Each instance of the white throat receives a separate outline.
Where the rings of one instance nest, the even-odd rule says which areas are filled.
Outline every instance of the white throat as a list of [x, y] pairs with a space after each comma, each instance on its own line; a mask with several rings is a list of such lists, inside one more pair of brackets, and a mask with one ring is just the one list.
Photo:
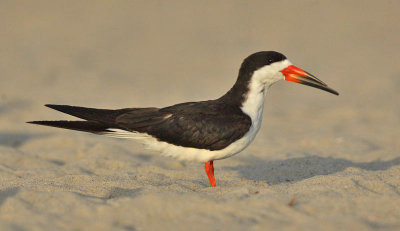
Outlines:
[[249, 82], [248, 91], [244, 101], [242, 104], [241, 110], [251, 118], [252, 122], [252, 132], [255, 132], [254, 136], [258, 131], [261, 125], [264, 105], [264, 101], [268, 88], [274, 83], [280, 80], [284, 79], [284, 75], [279, 71], [293, 64], [287, 59], [282, 61], [271, 64], [263, 67], [254, 72]]

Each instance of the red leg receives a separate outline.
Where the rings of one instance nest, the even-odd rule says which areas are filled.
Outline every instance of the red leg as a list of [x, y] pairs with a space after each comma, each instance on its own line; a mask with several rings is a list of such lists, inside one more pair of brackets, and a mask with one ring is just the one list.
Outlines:
[[212, 187], [215, 187], [216, 185], [214, 174], [214, 172], [213, 161], [210, 161], [205, 163], [205, 170], [208, 176], [210, 182], [210, 186]]

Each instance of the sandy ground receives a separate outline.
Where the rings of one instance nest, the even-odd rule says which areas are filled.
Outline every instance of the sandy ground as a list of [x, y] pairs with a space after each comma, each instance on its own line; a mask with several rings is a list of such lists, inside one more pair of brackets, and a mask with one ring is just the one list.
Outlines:
[[[400, 76], [400, 30], [399, 1], [258, 1], [146, 1], [87, 1], [3, 1], [0, 11], [0, 230], [350, 230], [400, 230], [400, 224]], [[215, 163], [218, 188], [209, 188], [202, 163], [183, 163], [151, 153], [132, 141], [115, 139], [82, 133], [29, 125], [25, 121], [43, 119], [72, 119], [42, 106], [46, 103], [65, 104], [109, 108], [156, 106], [160, 107], [182, 102], [217, 98], [232, 86], [242, 59], [258, 50], [277, 50], [287, 55], [293, 63], [316, 75], [342, 94], [338, 97], [309, 87], [283, 82], [272, 87], [267, 97], [262, 128], [253, 144], [239, 155]]]

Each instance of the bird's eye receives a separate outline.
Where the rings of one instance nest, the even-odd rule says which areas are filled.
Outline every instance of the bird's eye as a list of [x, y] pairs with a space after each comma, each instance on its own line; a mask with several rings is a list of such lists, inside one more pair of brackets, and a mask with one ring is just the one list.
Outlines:
[[271, 63], [274, 61], [271, 59], [269, 59], [268, 62]]

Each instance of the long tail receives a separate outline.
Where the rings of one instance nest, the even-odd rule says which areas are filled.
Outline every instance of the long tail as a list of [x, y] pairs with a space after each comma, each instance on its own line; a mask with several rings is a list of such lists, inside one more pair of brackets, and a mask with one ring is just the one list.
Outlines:
[[64, 105], [45, 104], [45, 106], [64, 113], [83, 119], [83, 121], [32, 121], [27, 123], [49, 126], [80, 131], [90, 132], [98, 134], [113, 133], [115, 129], [121, 129], [130, 131], [147, 126], [156, 124], [165, 119], [165, 114], [160, 114], [158, 108], [128, 108], [112, 110], [113, 109], [101, 109]]
[[125, 109], [111, 110], [113, 109], [100, 109], [83, 107], [64, 105], [62, 105], [46, 104], [45, 106], [64, 113], [89, 121], [96, 121], [105, 124], [105, 123], [114, 124], [115, 122], [116, 117], [132, 109], [127, 108]]
[[115, 123], [116, 117], [131, 109], [120, 109], [116, 110], [104, 109], [100, 109], [81, 107], [65, 105], [60, 105], [46, 104], [45, 106], [70, 115], [86, 120], [87, 121], [31, 121], [27, 123], [49, 126], [80, 131], [89, 132], [99, 134], [106, 132], [110, 132], [107, 128], [118, 128]]
[[98, 122], [92, 121], [31, 121], [26, 123], [49, 126], [54, 127], [68, 129], [80, 131], [89, 132], [97, 134], [101, 134], [103, 133], [110, 132], [112, 131], [108, 130], [109, 126], [107, 126]]

